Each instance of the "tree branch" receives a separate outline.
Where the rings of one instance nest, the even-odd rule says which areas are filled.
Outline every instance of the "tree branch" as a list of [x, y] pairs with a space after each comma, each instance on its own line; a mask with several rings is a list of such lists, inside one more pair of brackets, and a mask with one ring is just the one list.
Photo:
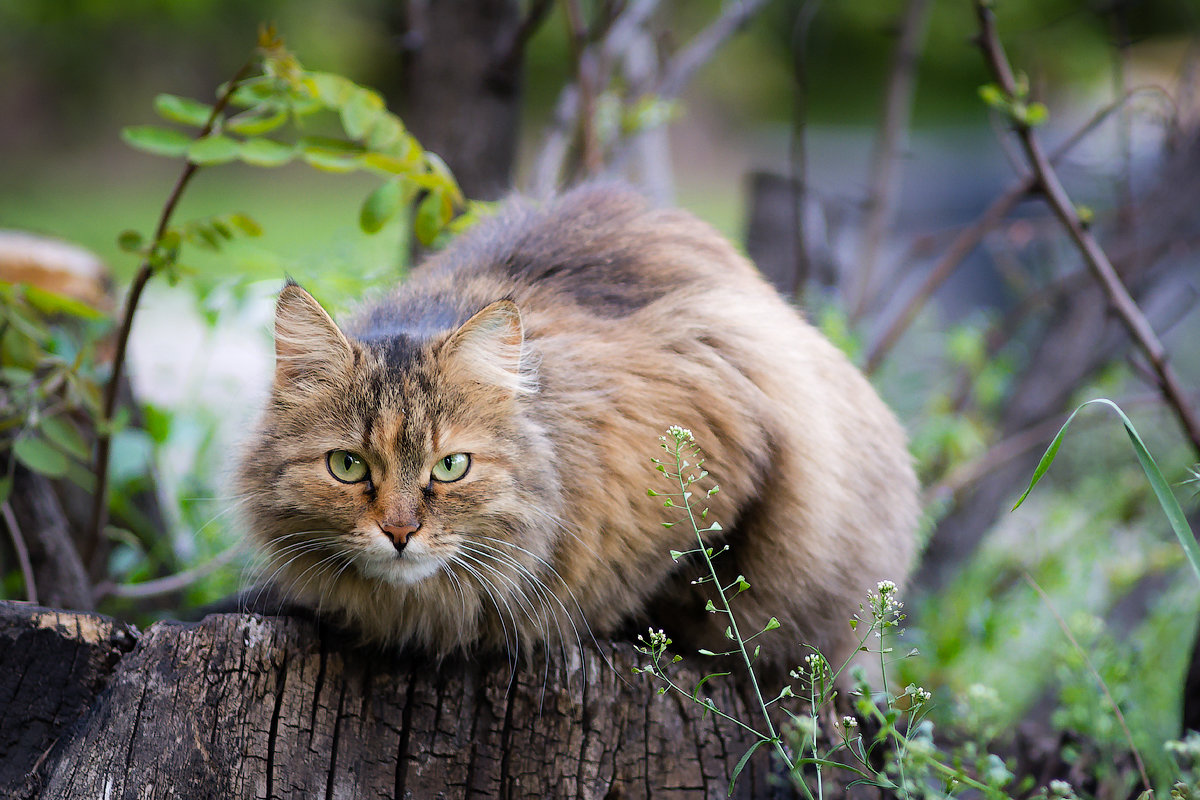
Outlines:
[[663, 100], [678, 97], [696, 72], [711, 60], [720, 47], [766, 5], [766, 0], [739, 0], [726, 7], [723, 13], [692, 39], [688, 46], [678, 53], [665, 68], [663, 77], [658, 84], [657, 93]]
[[10, 536], [20, 567], [25, 585], [26, 600], [31, 603], [38, 603], [38, 595], [34, 573], [28, 550], [18, 523], [9, 503], [5, 501], [0, 507], [0, 512], [9, 531]]
[[[876, 370], [932, 295], [954, 272], [962, 262], [978, 245], [986, 234], [1004, 219], [1017, 203], [1038, 187], [1036, 175], [1028, 174], [1008, 189], [991, 204], [972, 226], [960, 232], [914, 293], [892, 320], [870, 349], [865, 368], [869, 375]], [[1163, 93], [1158, 87], [1148, 86], [1134, 88], [1115, 102], [1096, 113], [1050, 155], [1050, 163], [1056, 163], [1064, 157], [1079, 143], [1136, 96], [1145, 93]]]
[[[1075, 208], [1030, 126], [1021, 120], [1014, 120], [1015, 129], [1030, 165], [1048, 202], [1083, 256], [1085, 262], [1106, 293], [1112, 306], [1136, 343], [1142, 349], [1155, 371], [1165, 398], [1174, 411], [1195, 450], [1200, 454], [1200, 422], [1188, 404], [1162, 344], [1124, 285], [1100, 245], [1080, 220]], [[980, 42], [986, 60], [1001, 89], [1011, 98], [1016, 96], [1016, 81], [997, 34], [993, 12], [984, 0], [974, 0], [981, 31]]]
[[869, 187], [864, 206], [866, 216], [862, 241], [857, 264], [856, 295], [851, 316], [852, 320], [861, 319], [871, 300], [872, 280], [882, 243], [893, 216], [896, 185], [895, 175], [899, 152], [910, 123], [916, 70], [928, 23], [930, 0], [909, 0], [904, 12], [889, 75], [880, 130], [872, 154]]
[[[154, 263], [148, 258], [140, 265], [127, 298], [123, 318], [117, 337], [110, 378], [105, 391], [102, 416], [97, 427], [96, 455], [93, 470], [96, 476], [96, 485], [92, 508], [90, 530], [92, 541], [101, 542], [107, 518], [107, 490], [111, 440], [111, 429], [134, 315], [145, 287], [155, 271]], [[161, 243], [183, 191], [199, 167], [189, 160], [178, 178], [162, 210], [149, 251], [154, 252]], [[256, 57], [245, 63], [226, 86], [213, 108], [206, 123], [196, 138], [203, 138], [209, 134], [240, 83], [256, 63]], [[89, 568], [93, 574], [97, 574], [105, 549], [97, 546]]]

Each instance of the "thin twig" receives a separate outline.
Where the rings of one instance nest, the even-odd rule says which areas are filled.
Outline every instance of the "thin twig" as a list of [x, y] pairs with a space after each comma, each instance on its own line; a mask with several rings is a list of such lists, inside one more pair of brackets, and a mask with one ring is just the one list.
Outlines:
[[[866, 362], [865, 371], [869, 374], [874, 372], [935, 291], [944, 283], [990, 231], [1005, 218], [1016, 204], [1037, 188], [1038, 180], [1031, 174], [1020, 179], [994, 201], [971, 227], [962, 230], [871, 348]], [[1051, 154], [1050, 161], [1055, 164], [1064, 157], [1080, 142], [1137, 95], [1148, 92], [1161, 93], [1161, 88], [1150, 86], [1134, 88], [1112, 104], [1100, 110]]]
[[578, 0], [562, 0], [575, 69], [575, 83], [578, 88], [578, 127], [582, 166], [586, 175], [593, 176], [599, 173], [603, 165], [603, 161], [596, 129], [595, 118], [597, 89], [596, 56], [588, 43], [589, 35]]
[[1103, 679], [1095, 668], [1087, 654], [1075, 638], [1064, 620], [1052, 604], [1048, 595], [1032, 577], [1028, 572], [1023, 570], [1021, 575], [1039, 596], [1076, 652], [1097, 682], [1112, 709], [1134, 758], [1143, 786], [1147, 792], [1152, 792], [1153, 788], [1148, 777], [1142, 757], [1134, 741], [1121, 709]]
[[[97, 480], [91, 513], [90, 535], [95, 543], [101, 541], [107, 514], [107, 491], [111, 435], [110, 427], [114, 416], [133, 319], [145, 286], [156, 270], [154, 265], [148, 257], [141, 265], [128, 294], [121, 326], [118, 333], [111, 374], [105, 391], [102, 415], [97, 430], [96, 456], [93, 468]], [[161, 213], [149, 251], [154, 253], [161, 243], [183, 191], [199, 167], [189, 160], [176, 182]], [[219, 97], [197, 139], [207, 136], [212, 130], [235, 90], [257, 61], [256, 56], [241, 67]], [[93, 563], [103, 554], [103, 548], [96, 548]], [[88, 566], [94, 573], [98, 567], [96, 562]]]
[[690, 43], [672, 59], [663, 72], [663, 77], [658, 84], [657, 93], [662, 99], [672, 99], [678, 97], [696, 72], [711, 60], [720, 47], [766, 5], [766, 0], [741, 0], [727, 6], [720, 16], [694, 37]]
[[851, 314], [851, 321], [861, 319], [870, 302], [874, 273], [885, 234], [891, 223], [894, 212], [894, 198], [898, 182], [896, 178], [899, 153], [909, 127], [914, 92], [916, 70], [928, 25], [930, 0], [909, 0], [904, 12], [889, 74], [880, 129], [872, 154], [868, 190], [864, 206], [865, 216], [862, 242], [857, 261], [856, 294]]
[[798, 10], [792, 37], [793, 57], [793, 72], [795, 87], [793, 95], [793, 117], [788, 150], [788, 163], [792, 201], [795, 286], [793, 292], [793, 300], [798, 306], [802, 303], [811, 272], [805, 221], [808, 170], [806, 137], [807, 131], [808, 85], [806, 64], [808, 35], [813, 20], [820, 5], [820, 0], [804, 0], [802, 7]]
[[98, 597], [110, 596], [128, 599], [140, 599], [178, 592], [218, 569], [230, 563], [238, 553], [245, 548], [245, 542], [241, 541], [223, 551], [207, 562], [196, 567], [165, 577], [134, 584], [102, 584], [96, 589]]
[[[1075, 208], [1030, 126], [1021, 120], [1014, 120], [1014, 126], [1030, 165], [1046, 199], [1076, 245], [1088, 266], [1107, 294], [1110, 302], [1133, 339], [1146, 355], [1158, 377], [1160, 388], [1196, 451], [1200, 454], [1200, 422], [1186, 401], [1176, 373], [1169, 363], [1165, 348], [1129, 293], [1099, 243], [1081, 221]], [[985, 58], [1002, 90], [1010, 97], [1016, 97], [1016, 82], [996, 30], [993, 12], [984, 0], [974, 0], [981, 29], [980, 42]]]
[[18, 523], [9, 503], [7, 501], [0, 505], [0, 515], [2, 515], [9, 532], [24, 580], [27, 600], [31, 603], [39, 603], [35, 578], [28, 550]]

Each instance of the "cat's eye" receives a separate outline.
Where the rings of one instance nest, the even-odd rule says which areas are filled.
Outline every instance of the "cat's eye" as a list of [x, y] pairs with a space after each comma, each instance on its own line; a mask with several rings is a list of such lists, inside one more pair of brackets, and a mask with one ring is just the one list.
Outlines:
[[431, 471], [431, 477], [435, 480], [441, 482], [453, 482], [462, 478], [467, 472], [471, 463], [470, 455], [465, 453], [455, 453], [444, 457], [435, 462]]
[[369, 477], [369, 470], [368, 466], [363, 458], [351, 452], [344, 450], [332, 450], [327, 455], [327, 464], [330, 474], [339, 481], [346, 483], [355, 483], [363, 481]]

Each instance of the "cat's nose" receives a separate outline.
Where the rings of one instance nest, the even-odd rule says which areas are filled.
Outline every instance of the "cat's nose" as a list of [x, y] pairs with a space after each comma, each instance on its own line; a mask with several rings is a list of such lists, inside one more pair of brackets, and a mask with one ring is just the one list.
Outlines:
[[421, 525], [415, 518], [398, 523], [386, 522], [380, 524], [380, 528], [390, 540], [398, 553], [402, 553], [405, 548], [410, 537], [420, 529]]

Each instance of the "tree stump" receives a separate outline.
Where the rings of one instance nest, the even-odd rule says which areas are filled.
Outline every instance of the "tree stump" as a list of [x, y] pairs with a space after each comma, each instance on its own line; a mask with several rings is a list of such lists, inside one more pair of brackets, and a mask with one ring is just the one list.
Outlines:
[[[543, 653], [515, 665], [502, 658], [437, 663], [422, 658], [375, 653], [336, 643], [305, 619], [222, 613], [193, 624], [158, 622], [143, 632], [96, 614], [58, 611], [24, 604], [0, 603], [0, 796], [18, 798], [519, 798], [724, 798], [734, 767], [753, 740], [679, 696], [657, 694], [658, 684], [630, 671], [643, 658], [628, 644], [603, 643], [548, 666]], [[793, 797], [764, 746], [750, 761], [734, 789], [737, 797]], [[718, 705], [745, 720], [754, 719], [733, 684], [713, 686], [711, 695]], [[699, 675], [678, 665], [683, 686]]]

